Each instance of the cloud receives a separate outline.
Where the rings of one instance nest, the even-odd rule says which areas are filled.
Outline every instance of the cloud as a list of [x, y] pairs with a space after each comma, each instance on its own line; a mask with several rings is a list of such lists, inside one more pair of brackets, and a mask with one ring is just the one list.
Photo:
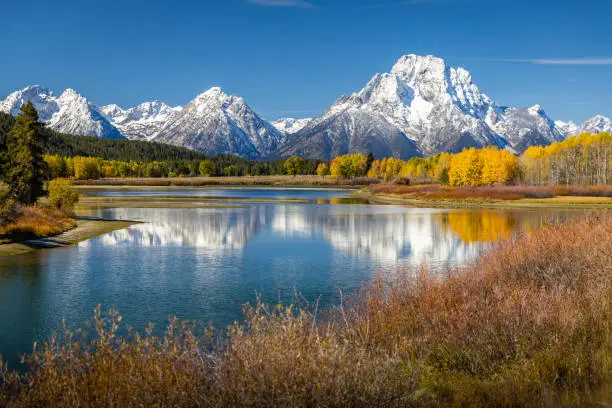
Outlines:
[[535, 59], [529, 61], [535, 64], [558, 65], [612, 65], [612, 58], [579, 58], [577, 59]]
[[304, 0], [248, 0], [249, 3], [266, 7], [283, 7], [304, 8], [313, 8], [314, 6], [310, 1]]
[[489, 61], [496, 62], [503, 62], [526, 63], [541, 65], [612, 65], [612, 58], [586, 58], [564, 59], [546, 59], [542, 58], [538, 59], [489, 59]]

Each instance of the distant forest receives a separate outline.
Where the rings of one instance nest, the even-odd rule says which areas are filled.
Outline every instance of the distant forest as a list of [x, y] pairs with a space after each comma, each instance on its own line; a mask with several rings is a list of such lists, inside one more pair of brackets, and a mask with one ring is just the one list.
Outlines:
[[[65, 158], [82, 157], [94, 157], [109, 161], [149, 163], [164, 163], [163, 167], [180, 174], [187, 176], [193, 176], [198, 175], [199, 163], [206, 160], [214, 162], [214, 175], [233, 175], [237, 176], [250, 175], [274, 175], [285, 174], [284, 162], [279, 160], [267, 161], [256, 161], [244, 159], [234, 155], [208, 155], [181, 147], [160, 143], [144, 141], [114, 140], [85, 136], [81, 136], [59, 133], [45, 127], [43, 131], [47, 134], [44, 150], [44, 155], [54, 155]], [[15, 121], [13, 116], [0, 112], [0, 152], [6, 152], [6, 138]], [[303, 174], [315, 174], [319, 160], [305, 160]]]

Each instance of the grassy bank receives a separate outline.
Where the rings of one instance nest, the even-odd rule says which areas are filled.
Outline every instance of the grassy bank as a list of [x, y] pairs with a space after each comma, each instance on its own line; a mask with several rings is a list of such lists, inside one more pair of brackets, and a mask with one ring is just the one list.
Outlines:
[[223, 342], [192, 325], [172, 320], [163, 339], [149, 335], [118, 336], [117, 330], [122, 323], [117, 312], [97, 313], [93, 323], [93, 338], [82, 340], [78, 333], [67, 332], [62, 339], [52, 339], [26, 359], [30, 367], [28, 374], [0, 372], [0, 405], [15, 406], [392, 406], [430, 407], [441, 406], [599, 406], [609, 401], [612, 384], [612, 216], [604, 215], [561, 226], [550, 226], [496, 246], [478, 262], [462, 270], [448, 270], [441, 275], [423, 269], [415, 273], [399, 274], [393, 284], [376, 283], [342, 301], [342, 307], [326, 313], [280, 306], [273, 308], [259, 304], [245, 309], [245, 323], [231, 326]]
[[178, 178], [108, 178], [93, 180], [75, 180], [74, 185], [101, 186], [133, 186], [166, 187], [173, 186], [192, 187], [215, 186], [311, 186], [324, 187], [328, 186], [335, 187], [354, 187], [368, 185], [378, 183], [379, 179], [369, 178], [341, 179], [330, 177], [323, 177], [311, 175], [302, 175], [298, 176], [254, 176], [232, 177], [200, 177]]
[[84, 196], [80, 201], [77, 207], [82, 209], [93, 208], [236, 208], [243, 207], [242, 203], [271, 203], [302, 204], [309, 201], [296, 199], [284, 199], [280, 200], [268, 199], [240, 199], [224, 198], [190, 197], [162, 197], [140, 196], [106, 197], [108, 196]]
[[42, 238], [57, 235], [76, 227], [76, 222], [72, 213], [68, 211], [59, 210], [53, 207], [41, 206], [34, 206], [32, 207], [24, 207], [19, 210], [20, 214], [13, 221], [1, 226], [0, 227], [0, 244], [23, 241], [24, 240]]
[[135, 224], [135, 222], [131, 221], [84, 219], [73, 220], [75, 226], [62, 233], [45, 237], [29, 239], [25, 241], [0, 244], [0, 257], [17, 255], [29, 252], [41, 248], [49, 248], [73, 245], [91, 238], [117, 230], [123, 229]]
[[612, 187], [552, 187], [512, 186], [461, 188], [436, 185], [409, 185], [370, 185], [361, 195], [365, 197], [369, 197], [375, 201], [401, 203], [420, 206], [457, 207], [476, 207], [480, 206], [493, 207], [540, 207], [544, 206], [561, 207], [595, 207], [612, 208]]

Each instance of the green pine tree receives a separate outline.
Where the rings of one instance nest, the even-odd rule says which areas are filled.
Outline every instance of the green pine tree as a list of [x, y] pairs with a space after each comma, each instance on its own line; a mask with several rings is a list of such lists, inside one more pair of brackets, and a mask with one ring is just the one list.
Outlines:
[[47, 166], [43, 158], [42, 146], [45, 140], [42, 124], [38, 122], [38, 114], [32, 103], [28, 102], [21, 107], [21, 113], [16, 117], [14, 126], [8, 134], [7, 143], [9, 166], [5, 173], [5, 182], [8, 187], [8, 194], [18, 202], [29, 205], [34, 204], [43, 193], [43, 185], [47, 171]]

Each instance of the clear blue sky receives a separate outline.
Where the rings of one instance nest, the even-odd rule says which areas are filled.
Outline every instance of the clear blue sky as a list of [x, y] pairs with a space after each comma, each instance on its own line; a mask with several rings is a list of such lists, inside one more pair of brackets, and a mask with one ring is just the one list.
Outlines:
[[116, 103], [125, 107], [156, 98], [172, 104], [183, 104], [212, 85], [240, 95], [265, 118], [315, 116], [341, 95], [360, 90], [376, 72], [386, 72], [403, 53], [433, 54], [470, 70], [475, 83], [500, 104], [518, 106], [541, 104], [554, 119], [581, 121], [597, 113], [612, 116], [612, 0], [516, 0], [510, 1], [478, 0], [300, 0], [92, 1], [32, 0], [3, 3], [0, 18], [0, 98], [29, 84], [41, 84], [58, 92], [70, 86], [98, 104]]

